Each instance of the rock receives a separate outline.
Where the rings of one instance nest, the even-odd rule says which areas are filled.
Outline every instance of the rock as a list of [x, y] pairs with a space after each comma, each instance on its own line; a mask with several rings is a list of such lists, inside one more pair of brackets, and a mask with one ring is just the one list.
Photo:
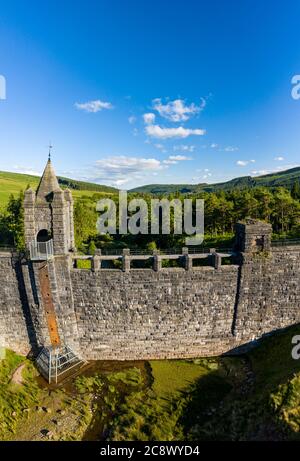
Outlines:
[[51, 408], [47, 407], [42, 407], [42, 410], [47, 413], [51, 413], [52, 412]]
[[58, 413], [63, 416], [64, 414], [65, 416], [65, 411], [60, 409], [58, 409], [57, 412]]
[[55, 434], [51, 431], [47, 429], [43, 429], [40, 431], [43, 436], [48, 438], [51, 439], [54, 435]]

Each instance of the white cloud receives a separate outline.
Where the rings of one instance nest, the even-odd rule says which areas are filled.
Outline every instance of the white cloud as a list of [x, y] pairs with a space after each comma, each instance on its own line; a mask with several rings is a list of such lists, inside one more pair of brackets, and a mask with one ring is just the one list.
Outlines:
[[236, 163], [236, 165], [244, 167], [245, 166], [246, 166], [250, 163], [255, 163], [255, 160], [253, 159], [249, 160], [238, 160]]
[[145, 113], [143, 116], [144, 123], [147, 124], [153, 124], [155, 121], [155, 114], [151, 113]]
[[270, 171], [271, 170], [262, 169], [260, 170], [253, 170], [252, 169], [251, 174], [256, 176], [257, 175], [264, 175], [269, 173]]
[[284, 161], [284, 157], [282, 156], [277, 156], [279, 157], [275, 157], [274, 160], [277, 161]]
[[164, 162], [163, 163], [167, 165], [175, 164], [179, 163], [175, 160], [167, 159], [162, 161]]
[[136, 117], [135, 116], [131, 116], [128, 118], [128, 122], [131, 124], [134, 124], [136, 121]]
[[152, 169], [157, 170], [160, 166], [160, 162], [158, 159], [150, 158], [145, 158], [131, 157], [123, 155], [118, 156], [112, 156], [96, 161], [96, 167], [104, 169], [114, 171], [124, 170], [133, 171], [141, 170], [146, 169]]
[[193, 152], [195, 148], [195, 146], [193, 145], [175, 145], [177, 146], [173, 146], [173, 150], [176, 151], [182, 151]]
[[93, 100], [95, 101], [90, 101], [83, 103], [75, 103], [75, 107], [80, 110], [84, 110], [84, 111], [92, 113], [96, 113], [104, 109], [113, 109], [113, 105], [109, 102], [105, 102], [100, 100]]
[[149, 136], [161, 139], [176, 138], [185, 138], [191, 135], [194, 135], [201, 136], [205, 134], [205, 130], [201, 129], [188, 129], [181, 126], [176, 128], [165, 128], [161, 127], [158, 125], [148, 125], [145, 129], [146, 132]]
[[206, 169], [197, 169], [196, 171], [200, 173], [203, 173], [204, 171], [204, 174], [202, 174], [201, 179], [206, 179], [212, 176], [212, 174], [208, 168], [204, 168]]
[[187, 160], [191, 160], [191, 158], [186, 156], [180, 155], [170, 155], [169, 158], [170, 160], [183, 161]]
[[186, 156], [180, 155], [171, 155], [167, 158], [169, 159], [164, 160], [163, 163], [168, 165], [171, 164], [176, 164], [181, 161], [193, 160], [191, 158]]
[[228, 146], [224, 148], [224, 151], [228, 152], [232, 152], [240, 150], [239, 149], [239, 148], [235, 146]]
[[153, 145], [155, 146], [154, 147], [158, 149], [163, 153], [166, 153], [167, 151], [167, 150], [163, 144], [157, 143]]
[[120, 186], [128, 182], [142, 178], [147, 175], [165, 168], [160, 160], [153, 158], [143, 158], [121, 155], [117, 156], [110, 156], [96, 161], [91, 174], [93, 177], [93, 181], [100, 183], [103, 182], [109, 182], [117, 186]]
[[153, 109], [157, 111], [160, 115], [160, 116], [165, 118], [173, 122], [187, 121], [194, 115], [200, 112], [205, 108], [206, 102], [204, 98], [201, 98], [201, 102], [198, 106], [193, 103], [189, 105], [186, 105], [185, 101], [181, 99], [177, 99], [163, 104], [161, 98], [157, 98], [152, 101], [152, 105]]
[[253, 170], [252, 169], [251, 174], [256, 175], [263, 175], [273, 173], [275, 173], [279, 171], [283, 171], [298, 167], [300, 166], [299, 164], [284, 164], [286, 165], [278, 166], [274, 169], [269, 169]]
[[114, 184], [117, 186], [121, 186], [129, 182], [130, 180], [130, 178], [124, 178], [122, 179], [118, 179], [114, 181]]
[[[214, 149], [219, 148], [220, 151], [224, 150], [226, 152], [231, 152], [238, 151], [239, 149], [238, 147], [234, 146], [227, 146], [224, 148], [220, 146], [216, 143], [211, 143], [210, 146], [210, 148]], [[205, 147], [207, 146], [202, 146]]]
[[14, 172], [27, 175], [37, 176], [41, 176], [41, 171], [38, 171], [33, 168], [24, 167], [19, 165], [16, 165], [12, 168], [13, 172]]

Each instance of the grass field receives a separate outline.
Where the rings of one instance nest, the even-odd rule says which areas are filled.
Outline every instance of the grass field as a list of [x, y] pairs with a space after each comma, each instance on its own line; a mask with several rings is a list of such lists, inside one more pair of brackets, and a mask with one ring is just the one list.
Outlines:
[[21, 190], [25, 190], [28, 185], [34, 188], [36, 188], [39, 182], [39, 178], [34, 176], [28, 175], [23, 175], [15, 173], [0, 172], [0, 207], [5, 206], [7, 202], [10, 195], [13, 194], [17, 196]]
[[[11, 194], [17, 196], [22, 190], [25, 191], [28, 185], [34, 189], [36, 189], [39, 183], [40, 178], [36, 176], [16, 173], [4, 172], [0, 171], [0, 209], [5, 207]], [[99, 191], [95, 190], [82, 189], [78, 190], [76, 189], [72, 189], [72, 194], [74, 199], [85, 197], [91, 197], [96, 194], [99, 195], [111, 195], [112, 193], [109, 189], [109, 187], [106, 191], [105, 185], [102, 191], [99, 184]], [[62, 185], [61, 188], [66, 188], [66, 186]]]

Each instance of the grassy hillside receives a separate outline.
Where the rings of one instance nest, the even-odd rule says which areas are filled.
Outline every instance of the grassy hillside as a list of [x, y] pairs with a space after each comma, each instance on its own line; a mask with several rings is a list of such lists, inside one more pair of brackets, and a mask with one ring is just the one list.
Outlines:
[[155, 184], [138, 187], [130, 190], [131, 192], [135, 192], [157, 194], [165, 194], [177, 192], [184, 193], [192, 193], [204, 191], [209, 192], [215, 192], [221, 190], [231, 190], [237, 188], [241, 189], [246, 188], [250, 188], [259, 186], [272, 187], [282, 186], [290, 189], [295, 181], [300, 181], [300, 167], [256, 177], [247, 176], [235, 178], [229, 181], [215, 184], [208, 184], [202, 183], [194, 185], [188, 184]]
[[[155, 184], [138, 187], [130, 190], [130, 192], [134, 192], [154, 194], [166, 194], [178, 192], [183, 193], [193, 193], [202, 191], [211, 192], [215, 192], [219, 190], [230, 190], [236, 188], [240, 189], [259, 186], [273, 187], [280, 186], [291, 188], [294, 182], [300, 181], [300, 167], [292, 169], [253, 178], [249, 176], [236, 178], [226, 182], [214, 184], [209, 184], [201, 183], [196, 185], [182, 184]], [[21, 190], [25, 190], [28, 185], [34, 188], [38, 187], [39, 177], [30, 175], [0, 171], [0, 207], [6, 204], [10, 194], [17, 195]], [[62, 188], [71, 188], [74, 198], [85, 196], [92, 197], [95, 193], [108, 194], [117, 193], [118, 189], [111, 187], [72, 179], [63, 177], [58, 177], [58, 181]]]
[[[38, 185], [40, 178], [36, 176], [16, 173], [4, 172], [0, 171], [0, 207], [6, 204], [10, 195], [11, 194], [18, 195], [21, 190], [25, 190], [29, 184], [34, 190]], [[84, 195], [91, 196], [96, 193], [103, 193], [107, 194], [116, 193], [117, 189], [110, 187], [86, 182], [69, 179], [68, 178], [58, 177], [58, 181], [62, 188], [70, 188], [74, 197], [79, 197]]]

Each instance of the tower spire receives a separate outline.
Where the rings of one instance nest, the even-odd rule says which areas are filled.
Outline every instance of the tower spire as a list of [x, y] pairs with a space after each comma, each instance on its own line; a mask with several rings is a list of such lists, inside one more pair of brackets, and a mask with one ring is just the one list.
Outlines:
[[52, 147], [50, 143], [49, 148], [48, 160], [42, 176], [39, 183], [37, 190], [36, 195], [38, 202], [44, 202], [48, 200], [50, 194], [51, 194], [55, 191], [60, 190], [59, 184], [52, 164], [51, 159], [51, 149]]

